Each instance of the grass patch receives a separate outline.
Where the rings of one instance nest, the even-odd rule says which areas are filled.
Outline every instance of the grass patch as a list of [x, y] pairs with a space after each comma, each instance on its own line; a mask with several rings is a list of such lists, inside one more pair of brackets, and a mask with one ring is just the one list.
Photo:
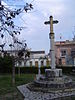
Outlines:
[[16, 85], [20, 85], [28, 83], [33, 81], [35, 77], [35, 74], [21, 74], [19, 78], [18, 74], [16, 77]]
[[23, 74], [19, 76], [17, 74], [15, 79], [16, 81], [16, 83], [14, 87], [12, 85], [12, 78], [11, 80], [12, 76], [10, 75], [6, 75], [8, 74], [4, 75], [0, 75], [0, 100], [23, 100], [23, 97], [17, 89], [16, 86], [20, 85], [25, 84], [32, 81], [34, 79], [35, 75], [33, 74]]

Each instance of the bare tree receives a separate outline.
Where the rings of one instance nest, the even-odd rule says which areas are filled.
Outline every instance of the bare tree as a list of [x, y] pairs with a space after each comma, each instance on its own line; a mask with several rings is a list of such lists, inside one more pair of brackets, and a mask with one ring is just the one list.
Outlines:
[[[12, 38], [14, 43], [17, 43], [22, 45], [23, 44], [18, 41], [17, 40], [15, 36], [16, 35], [21, 33], [22, 27], [15, 26], [13, 19], [17, 18], [15, 17], [17, 16], [24, 11], [27, 13], [27, 11], [33, 9], [33, 5], [31, 4], [26, 3], [26, 5], [22, 8], [12, 10], [7, 7], [6, 6], [2, 4], [1, 0], [0, 1], [0, 35], [3, 40], [5, 34], [6, 36], [7, 32]], [[14, 63], [16, 59], [16, 57], [13, 57], [13, 61], [12, 65], [13, 63], [12, 74], [12, 84], [15, 85], [15, 63]], [[25, 51], [25, 47], [21, 49], [18, 53], [18, 58], [22, 56], [23, 54], [24, 49]], [[2, 50], [2, 52], [5, 45], [5, 44], [6, 43], [0, 45], [0, 46]], [[10, 44], [9, 46], [12, 48], [14, 45]], [[26, 44], [25, 45], [26, 47]]]

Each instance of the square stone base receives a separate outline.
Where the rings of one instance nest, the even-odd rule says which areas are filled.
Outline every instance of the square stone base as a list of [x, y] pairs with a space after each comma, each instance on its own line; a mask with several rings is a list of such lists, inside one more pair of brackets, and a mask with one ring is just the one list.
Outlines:
[[62, 77], [62, 69], [45, 69], [45, 74], [46, 78], [51, 78], [58, 77]]

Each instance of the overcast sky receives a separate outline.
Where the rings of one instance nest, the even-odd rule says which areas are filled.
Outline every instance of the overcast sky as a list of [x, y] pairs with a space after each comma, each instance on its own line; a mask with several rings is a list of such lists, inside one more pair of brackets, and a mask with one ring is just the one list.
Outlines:
[[[13, 5], [18, 4], [21, 5], [19, 4], [23, 5], [26, 2], [32, 3], [34, 8], [31, 12], [25, 13], [24, 12], [17, 17], [16, 23], [19, 25], [27, 27], [28, 28], [24, 29], [19, 37], [20, 39], [25, 40], [27, 41], [29, 48], [31, 48], [33, 50], [45, 50], [47, 54], [48, 53], [50, 46], [49, 34], [50, 30], [49, 27], [51, 26], [47, 25], [44, 25], [44, 22], [48, 20], [49, 20], [49, 16], [52, 15], [54, 18], [54, 20], [58, 20], [59, 22], [58, 24], [54, 25], [55, 41], [56, 41], [60, 40], [60, 37], [61, 35], [62, 37], [61, 41], [62, 40], [72, 40], [74, 31], [75, 27], [74, 29], [75, 23], [75, 0], [35, 0], [32, 2], [32, 0], [8, 0], [6, 3], [10, 2], [8, 3]], [[13, 2], [16, 1], [15, 3]]]

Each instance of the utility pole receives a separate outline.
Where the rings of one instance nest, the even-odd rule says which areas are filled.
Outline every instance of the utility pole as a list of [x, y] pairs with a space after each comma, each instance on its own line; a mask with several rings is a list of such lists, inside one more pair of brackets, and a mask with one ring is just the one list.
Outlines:
[[53, 24], [57, 24], [59, 22], [57, 20], [53, 20], [53, 17], [51, 15], [48, 22], [47, 20], [44, 24], [47, 24], [45, 25], [49, 24], [50, 26], [50, 31], [49, 35], [50, 41], [50, 45], [51, 51], [50, 49], [51, 53], [51, 69], [55, 69], [55, 49], [54, 38], [53, 25]]

